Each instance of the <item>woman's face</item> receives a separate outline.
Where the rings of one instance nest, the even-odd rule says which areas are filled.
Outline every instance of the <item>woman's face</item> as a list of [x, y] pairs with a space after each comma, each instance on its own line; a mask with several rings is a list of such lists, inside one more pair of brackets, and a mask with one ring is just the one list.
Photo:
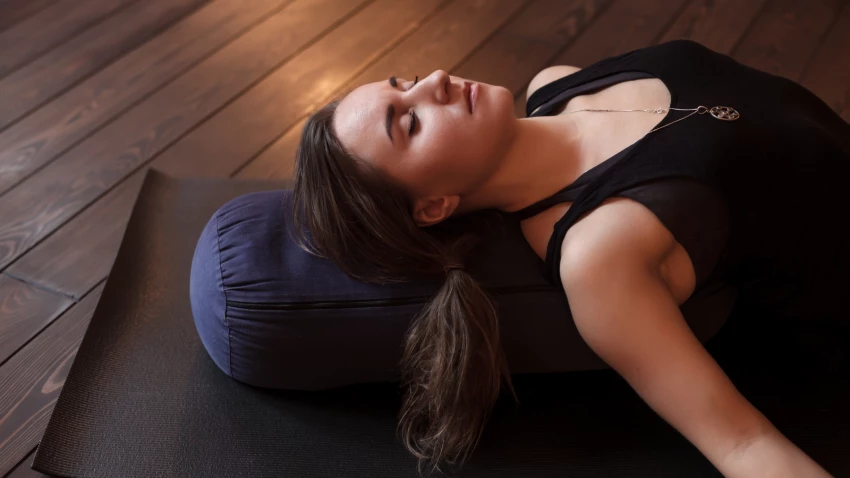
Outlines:
[[[333, 119], [333, 128], [342, 144], [354, 155], [368, 162], [407, 190], [413, 200], [435, 196], [468, 194], [489, 178], [496, 169], [514, 132], [516, 120], [513, 111], [513, 95], [507, 88], [464, 80], [438, 70], [416, 82], [411, 79], [394, 78], [361, 86], [349, 93], [339, 104]], [[470, 109], [470, 91], [475, 91], [474, 109]]]

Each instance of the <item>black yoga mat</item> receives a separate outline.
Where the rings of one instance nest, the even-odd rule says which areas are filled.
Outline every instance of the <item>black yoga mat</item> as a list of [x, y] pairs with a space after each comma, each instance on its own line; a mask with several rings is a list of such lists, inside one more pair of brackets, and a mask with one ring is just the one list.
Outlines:
[[[241, 476], [312, 477], [416, 477], [416, 462], [394, 436], [401, 394], [397, 383], [365, 384], [318, 392], [263, 390], [227, 378], [205, 353], [192, 321], [188, 295], [189, 266], [196, 241], [210, 215], [228, 200], [246, 192], [281, 187], [283, 183], [204, 179], [176, 180], [152, 171], [145, 181], [106, 286], [34, 458], [33, 469], [46, 474], [67, 477]], [[507, 392], [501, 398], [475, 452], [455, 477], [598, 477], [721, 476], [696, 449], [648, 407], [613, 370], [513, 376], [521, 405], [515, 408]], [[850, 382], [847, 372], [794, 347], [794, 338], [740, 307], [707, 346], [747, 398], [795, 443], [836, 476], [850, 476]]]

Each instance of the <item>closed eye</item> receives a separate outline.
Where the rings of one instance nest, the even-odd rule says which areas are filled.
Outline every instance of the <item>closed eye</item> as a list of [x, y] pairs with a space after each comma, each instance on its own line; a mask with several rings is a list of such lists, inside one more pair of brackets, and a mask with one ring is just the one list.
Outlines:
[[[410, 122], [409, 130], [408, 131], [408, 135], [411, 136], [414, 130], [417, 123], [417, 117], [414, 110], [411, 109], [410, 113], [409, 113], [411, 117]], [[409, 88], [412, 89], [418, 82], [418, 76], [416, 76], [413, 85]]]
[[417, 118], [415, 112], [416, 111], [411, 110], [409, 114], [410, 114], [411, 117], [410, 124], [408, 132], [409, 135], [412, 135], [413, 132], [416, 124]]

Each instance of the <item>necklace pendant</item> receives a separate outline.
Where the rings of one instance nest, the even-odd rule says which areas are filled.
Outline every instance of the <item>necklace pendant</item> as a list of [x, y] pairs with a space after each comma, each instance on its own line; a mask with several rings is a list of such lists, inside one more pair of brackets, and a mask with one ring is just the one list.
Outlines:
[[740, 115], [738, 111], [733, 108], [725, 106], [715, 106], [709, 110], [710, 114], [714, 117], [721, 120], [728, 121], [733, 121], [739, 119]]

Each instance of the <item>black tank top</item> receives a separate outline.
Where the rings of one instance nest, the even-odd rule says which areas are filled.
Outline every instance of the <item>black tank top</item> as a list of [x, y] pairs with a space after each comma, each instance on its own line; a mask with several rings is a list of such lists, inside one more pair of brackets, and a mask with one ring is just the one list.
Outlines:
[[[693, 263], [698, 282], [693, 298], [732, 287], [736, 294], [783, 316], [837, 317], [845, 324], [850, 323], [850, 234], [850, 202], [843, 189], [850, 176], [850, 126], [819, 98], [796, 82], [748, 67], [690, 40], [676, 40], [608, 58], [537, 89], [528, 100], [526, 114], [530, 117], [550, 115], [573, 96], [587, 94], [619, 82], [642, 78], [659, 78], [671, 92], [671, 108], [731, 106], [742, 114], [737, 121], [724, 121], [698, 114], [650, 134], [594, 167], [556, 194], [512, 214], [522, 221], [560, 202], [573, 202], [566, 214], [555, 224], [543, 267], [549, 282], [560, 284], [560, 250], [565, 234], [578, 218], [610, 197], [629, 197], [650, 209], [685, 248]], [[657, 127], [668, 125], [691, 112], [670, 111]], [[635, 104], [635, 108], [654, 106]]]

